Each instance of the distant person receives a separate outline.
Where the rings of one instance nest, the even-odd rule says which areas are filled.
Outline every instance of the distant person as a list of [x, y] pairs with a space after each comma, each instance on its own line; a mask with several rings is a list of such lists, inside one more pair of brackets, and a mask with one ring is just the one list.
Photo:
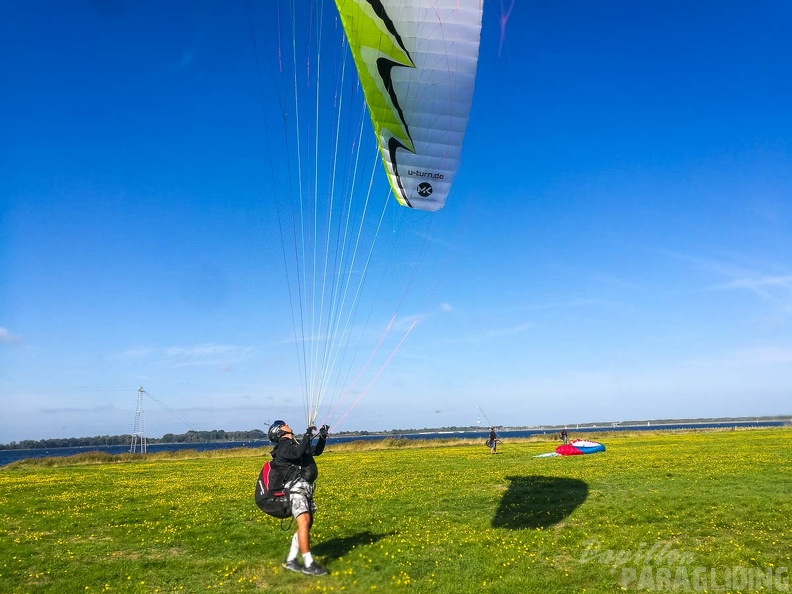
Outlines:
[[488, 440], [487, 440], [486, 444], [490, 449], [492, 454], [497, 453], [497, 445], [498, 441], [497, 435], [493, 427], [491, 426]]
[[[328, 570], [314, 560], [310, 551], [310, 530], [312, 526], [316, 507], [313, 500], [314, 483], [318, 476], [318, 469], [314, 458], [323, 452], [328, 434], [329, 427], [325, 424], [320, 428], [318, 441], [315, 447], [311, 444], [316, 426], [308, 427], [301, 440], [295, 439], [292, 429], [283, 420], [276, 420], [269, 428], [268, 437], [275, 445], [271, 453], [272, 458], [271, 467], [274, 471], [279, 482], [289, 491], [291, 512], [297, 523], [297, 529], [292, 538], [290, 550], [282, 566], [289, 570], [315, 576], [327, 575]], [[302, 555], [302, 567], [298, 561], [298, 553]]]
[[567, 429], [568, 428], [564, 427], [561, 432], [560, 435], [564, 445], [567, 445], [568, 441], [568, 434]]

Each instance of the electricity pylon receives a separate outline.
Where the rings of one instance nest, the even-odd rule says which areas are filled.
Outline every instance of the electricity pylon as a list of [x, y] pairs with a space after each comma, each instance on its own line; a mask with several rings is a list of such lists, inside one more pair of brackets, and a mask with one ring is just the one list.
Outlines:
[[145, 392], [143, 387], [138, 387], [138, 394], [134, 425], [130, 450], [132, 454], [136, 453], [136, 447], [139, 448], [139, 453], [144, 454], [147, 450], [147, 446], [145, 434], [144, 412], [143, 405], [143, 400]]

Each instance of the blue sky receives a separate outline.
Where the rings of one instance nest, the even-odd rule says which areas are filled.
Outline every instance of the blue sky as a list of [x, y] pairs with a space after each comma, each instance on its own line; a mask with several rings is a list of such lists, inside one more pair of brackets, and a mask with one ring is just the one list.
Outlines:
[[[639, 419], [788, 414], [792, 377], [792, 46], [787, 32], [792, 10], [788, 2], [531, 2], [517, 0], [501, 39], [500, 2], [486, 3], [477, 85], [460, 170], [445, 209], [432, 217], [427, 256], [400, 316], [418, 323], [339, 428], [372, 430], [485, 423], [527, 425]], [[138, 385], [177, 414], [147, 400], [146, 429], [151, 436], [194, 429], [252, 430], [279, 416], [297, 425], [305, 419], [278, 230], [273, 216], [265, 120], [271, 116], [251, 38], [251, 20], [244, 2], [112, 2], [8, 3], [0, 21], [0, 202], [0, 441], [132, 432]], [[376, 311], [380, 325], [393, 313]]]

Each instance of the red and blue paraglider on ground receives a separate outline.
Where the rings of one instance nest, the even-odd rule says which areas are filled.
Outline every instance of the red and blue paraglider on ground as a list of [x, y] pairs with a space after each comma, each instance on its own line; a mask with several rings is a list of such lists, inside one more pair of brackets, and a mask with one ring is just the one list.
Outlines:
[[563, 456], [591, 454], [605, 451], [605, 446], [599, 442], [577, 439], [567, 444], [561, 445], [556, 448], [555, 453]]
[[577, 439], [566, 444], [560, 445], [556, 448], [554, 452], [533, 456], [536, 457], [569, 456], [591, 454], [599, 452], [604, 452], [606, 449], [602, 443], [594, 441]]

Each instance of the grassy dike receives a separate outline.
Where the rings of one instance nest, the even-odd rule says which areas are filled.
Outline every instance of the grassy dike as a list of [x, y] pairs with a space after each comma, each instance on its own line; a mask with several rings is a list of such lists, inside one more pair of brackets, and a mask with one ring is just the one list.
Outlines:
[[310, 578], [281, 569], [291, 534], [253, 505], [253, 486], [267, 451], [242, 450], [142, 457], [100, 455], [19, 463], [0, 469], [0, 593], [170, 592], [518, 592], [554, 593], [660, 591], [789, 591], [792, 548], [792, 429], [592, 435], [609, 448], [604, 454], [563, 458], [532, 458], [553, 449], [556, 443], [533, 440], [506, 441], [493, 456], [480, 441], [333, 445], [318, 459], [320, 470], [316, 499], [319, 508], [313, 533], [314, 555], [332, 571], [328, 577]]

